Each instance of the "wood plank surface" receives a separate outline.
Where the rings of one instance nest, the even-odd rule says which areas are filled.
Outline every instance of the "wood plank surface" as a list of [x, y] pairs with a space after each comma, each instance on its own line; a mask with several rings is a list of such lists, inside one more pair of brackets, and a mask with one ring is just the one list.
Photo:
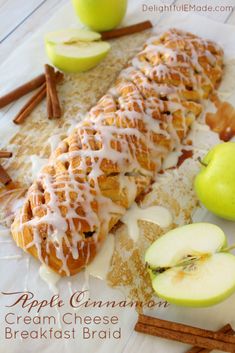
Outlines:
[[63, 4], [68, 3], [68, 0], [1, 0], [0, 5], [0, 44], [1, 48], [0, 53], [0, 63], [7, 59], [7, 58], [15, 48], [28, 39], [33, 33], [37, 31], [39, 27], [49, 20], [49, 19]]

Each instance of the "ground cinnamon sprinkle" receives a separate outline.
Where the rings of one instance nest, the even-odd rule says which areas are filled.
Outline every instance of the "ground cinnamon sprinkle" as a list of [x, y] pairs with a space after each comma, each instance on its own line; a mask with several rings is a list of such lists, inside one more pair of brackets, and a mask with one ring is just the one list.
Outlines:
[[186, 159], [191, 158], [193, 155], [193, 151], [191, 150], [182, 149], [181, 153], [182, 151], [182, 153], [179, 157], [177, 164], [177, 167], [180, 167]]
[[11, 178], [3, 167], [0, 164], [0, 183], [5, 184], [3, 185], [7, 185], [11, 182]]
[[230, 140], [234, 135], [235, 137], [235, 108], [228, 102], [222, 102], [215, 93], [211, 97], [212, 102], [214, 103], [217, 109], [218, 110], [214, 113], [209, 113], [209, 111], [206, 115], [206, 122], [211, 129], [213, 131], [218, 133], [221, 140], [222, 140], [226, 142]]

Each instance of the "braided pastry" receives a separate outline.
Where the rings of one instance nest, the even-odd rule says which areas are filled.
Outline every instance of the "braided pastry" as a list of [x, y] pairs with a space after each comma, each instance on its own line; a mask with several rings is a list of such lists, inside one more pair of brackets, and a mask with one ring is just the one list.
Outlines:
[[160, 36], [149, 39], [142, 52], [135, 57], [127, 68], [122, 71], [115, 84], [103, 98], [92, 108], [83, 121], [78, 124], [72, 135], [62, 141], [51, 157], [47, 166], [42, 169], [38, 178], [30, 188], [23, 206], [12, 225], [12, 235], [18, 245], [61, 275], [74, 275], [92, 260], [111, 229], [135, 200], [150, 184], [168, 153], [176, 148], [186, 136], [193, 121], [200, 115], [202, 108], [200, 101], [207, 97], [220, 81], [222, 74], [223, 51], [214, 43], [199, 38], [192, 34], [173, 29]]

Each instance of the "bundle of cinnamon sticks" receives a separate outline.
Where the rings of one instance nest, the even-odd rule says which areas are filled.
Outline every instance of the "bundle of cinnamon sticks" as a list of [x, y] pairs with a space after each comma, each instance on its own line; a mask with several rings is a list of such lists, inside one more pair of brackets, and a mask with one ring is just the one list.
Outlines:
[[52, 66], [45, 64], [45, 73], [41, 74], [33, 79], [18, 87], [0, 98], [0, 108], [2, 108], [27, 94], [37, 89], [36, 93], [31, 97], [21, 109], [14, 119], [14, 123], [19, 124], [23, 123], [25, 120], [44, 98], [47, 97], [47, 110], [48, 118], [57, 118], [61, 117], [61, 108], [57, 92], [56, 85], [58, 83], [63, 79], [63, 74], [58, 71], [56, 72]]
[[229, 324], [226, 325], [216, 332], [195, 327], [174, 322], [159, 319], [144, 315], [140, 315], [137, 322], [135, 326], [135, 331], [155, 336], [180, 342], [195, 346], [186, 352], [189, 353], [208, 353], [214, 350], [221, 350], [227, 352], [235, 352], [235, 339], [234, 332], [232, 328]]

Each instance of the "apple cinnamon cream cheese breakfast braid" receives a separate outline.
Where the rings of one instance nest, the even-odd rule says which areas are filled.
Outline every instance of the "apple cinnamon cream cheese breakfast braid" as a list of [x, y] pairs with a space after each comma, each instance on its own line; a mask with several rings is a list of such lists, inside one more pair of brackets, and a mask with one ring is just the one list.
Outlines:
[[175, 149], [186, 136], [192, 123], [200, 114], [202, 110], [201, 100], [207, 98], [220, 81], [222, 74], [223, 51], [219, 46], [212, 42], [182, 31], [173, 29], [160, 36], [149, 39], [144, 48], [121, 73], [113, 87], [107, 93], [77, 126], [71, 136], [61, 142], [29, 190], [23, 207], [16, 217], [12, 226], [12, 235], [18, 245], [61, 275], [73, 275], [77, 273], [93, 259], [109, 232], [135, 200], [150, 184], [168, 153]]

